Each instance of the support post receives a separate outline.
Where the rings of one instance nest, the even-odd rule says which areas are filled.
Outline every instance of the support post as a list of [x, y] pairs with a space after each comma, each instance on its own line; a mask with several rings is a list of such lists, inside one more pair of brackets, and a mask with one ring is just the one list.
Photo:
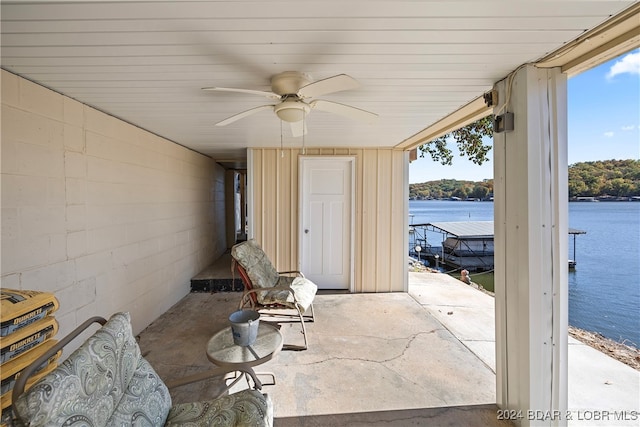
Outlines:
[[494, 134], [494, 190], [497, 403], [500, 408], [514, 410], [520, 417], [520, 425], [566, 425], [567, 395], [568, 285], [568, 193], [566, 76], [557, 68], [542, 70], [528, 64], [496, 86], [501, 104], [496, 107], [495, 113], [513, 112], [514, 116], [514, 130]]

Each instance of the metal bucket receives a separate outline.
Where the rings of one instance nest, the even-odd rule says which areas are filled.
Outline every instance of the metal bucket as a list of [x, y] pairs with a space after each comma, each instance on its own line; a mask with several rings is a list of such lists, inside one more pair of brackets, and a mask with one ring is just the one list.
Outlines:
[[256, 311], [252, 310], [240, 310], [234, 312], [228, 317], [231, 324], [233, 339], [235, 344], [241, 346], [247, 346], [252, 345], [255, 341], [257, 336], [259, 323], [260, 314]]

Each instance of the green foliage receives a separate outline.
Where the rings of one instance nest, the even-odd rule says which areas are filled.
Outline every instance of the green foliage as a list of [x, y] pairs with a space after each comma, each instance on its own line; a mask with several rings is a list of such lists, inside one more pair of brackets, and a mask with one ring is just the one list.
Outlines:
[[474, 163], [480, 165], [484, 163], [487, 159], [487, 155], [491, 148], [491, 145], [485, 145], [482, 141], [482, 137], [493, 137], [493, 116], [488, 116], [477, 121], [434, 140], [428, 142], [418, 147], [422, 158], [426, 154], [430, 155], [433, 160], [439, 162], [444, 165], [451, 165], [453, 161], [453, 153], [447, 146], [447, 140], [453, 138], [456, 142], [461, 157], [466, 157]]
[[[615, 197], [623, 197], [640, 196], [640, 160], [606, 160], [604, 161], [584, 162], [570, 165], [568, 171], [569, 183], [568, 181], [569, 197], [574, 198], [579, 196], [594, 197], [610, 196]], [[485, 180], [481, 182], [463, 181], [452, 179], [445, 179], [437, 181], [432, 181], [416, 184], [410, 184], [409, 188], [410, 198], [415, 199], [436, 199], [453, 197], [483, 199], [493, 192], [493, 180]]]
[[[640, 160], [607, 160], [577, 163], [569, 166], [569, 197], [573, 198], [581, 196], [592, 197], [627, 197], [640, 195]], [[474, 163], [480, 165], [485, 162], [491, 146], [483, 144], [482, 137], [493, 137], [493, 116], [488, 116], [457, 130], [424, 144], [419, 147], [421, 158], [429, 154], [433, 160], [445, 165], [451, 165], [453, 161], [453, 153], [447, 146], [447, 141], [452, 138], [456, 141], [460, 156], [466, 157]], [[426, 187], [410, 189], [410, 196], [418, 198], [438, 198], [459, 197], [484, 198], [491, 190], [481, 183], [472, 183], [464, 181], [445, 180], [419, 184]]]
[[640, 195], [640, 160], [605, 160], [603, 161], [583, 162], [574, 164], [569, 166], [568, 174], [569, 178], [569, 197], [602, 197], [606, 196], [623, 197], [637, 196]]
[[410, 198], [415, 199], [437, 199], [454, 197], [458, 197], [462, 199], [471, 198], [483, 199], [489, 196], [493, 191], [493, 180], [485, 180], [482, 182], [464, 181], [460, 181], [453, 179], [444, 179], [437, 181], [433, 181], [417, 184], [410, 184], [409, 188]]

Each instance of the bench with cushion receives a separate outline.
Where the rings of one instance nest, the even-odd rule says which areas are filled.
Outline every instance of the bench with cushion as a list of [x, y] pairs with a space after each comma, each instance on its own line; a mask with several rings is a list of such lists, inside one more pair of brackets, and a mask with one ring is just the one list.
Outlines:
[[[29, 426], [70, 426], [74, 425], [93, 426], [210, 426], [272, 426], [273, 412], [270, 398], [257, 390], [244, 390], [234, 394], [198, 402], [173, 405], [167, 387], [141, 353], [132, 332], [129, 313], [116, 313], [106, 322], [100, 318], [91, 319], [59, 342], [64, 346], [96, 320], [104, 325], [92, 335], [59, 366], [23, 393], [24, 383], [29, 373], [29, 367], [24, 372], [13, 390], [14, 413], [23, 424]], [[37, 359], [30, 367], [39, 364]]]

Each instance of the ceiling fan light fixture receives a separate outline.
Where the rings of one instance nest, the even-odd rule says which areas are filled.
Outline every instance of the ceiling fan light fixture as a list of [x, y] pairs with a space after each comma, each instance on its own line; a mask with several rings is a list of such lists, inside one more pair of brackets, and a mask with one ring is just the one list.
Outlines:
[[274, 106], [274, 110], [277, 115], [281, 120], [292, 123], [302, 121], [311, 109], [309, 105], [301, 101], [286, 100]]

